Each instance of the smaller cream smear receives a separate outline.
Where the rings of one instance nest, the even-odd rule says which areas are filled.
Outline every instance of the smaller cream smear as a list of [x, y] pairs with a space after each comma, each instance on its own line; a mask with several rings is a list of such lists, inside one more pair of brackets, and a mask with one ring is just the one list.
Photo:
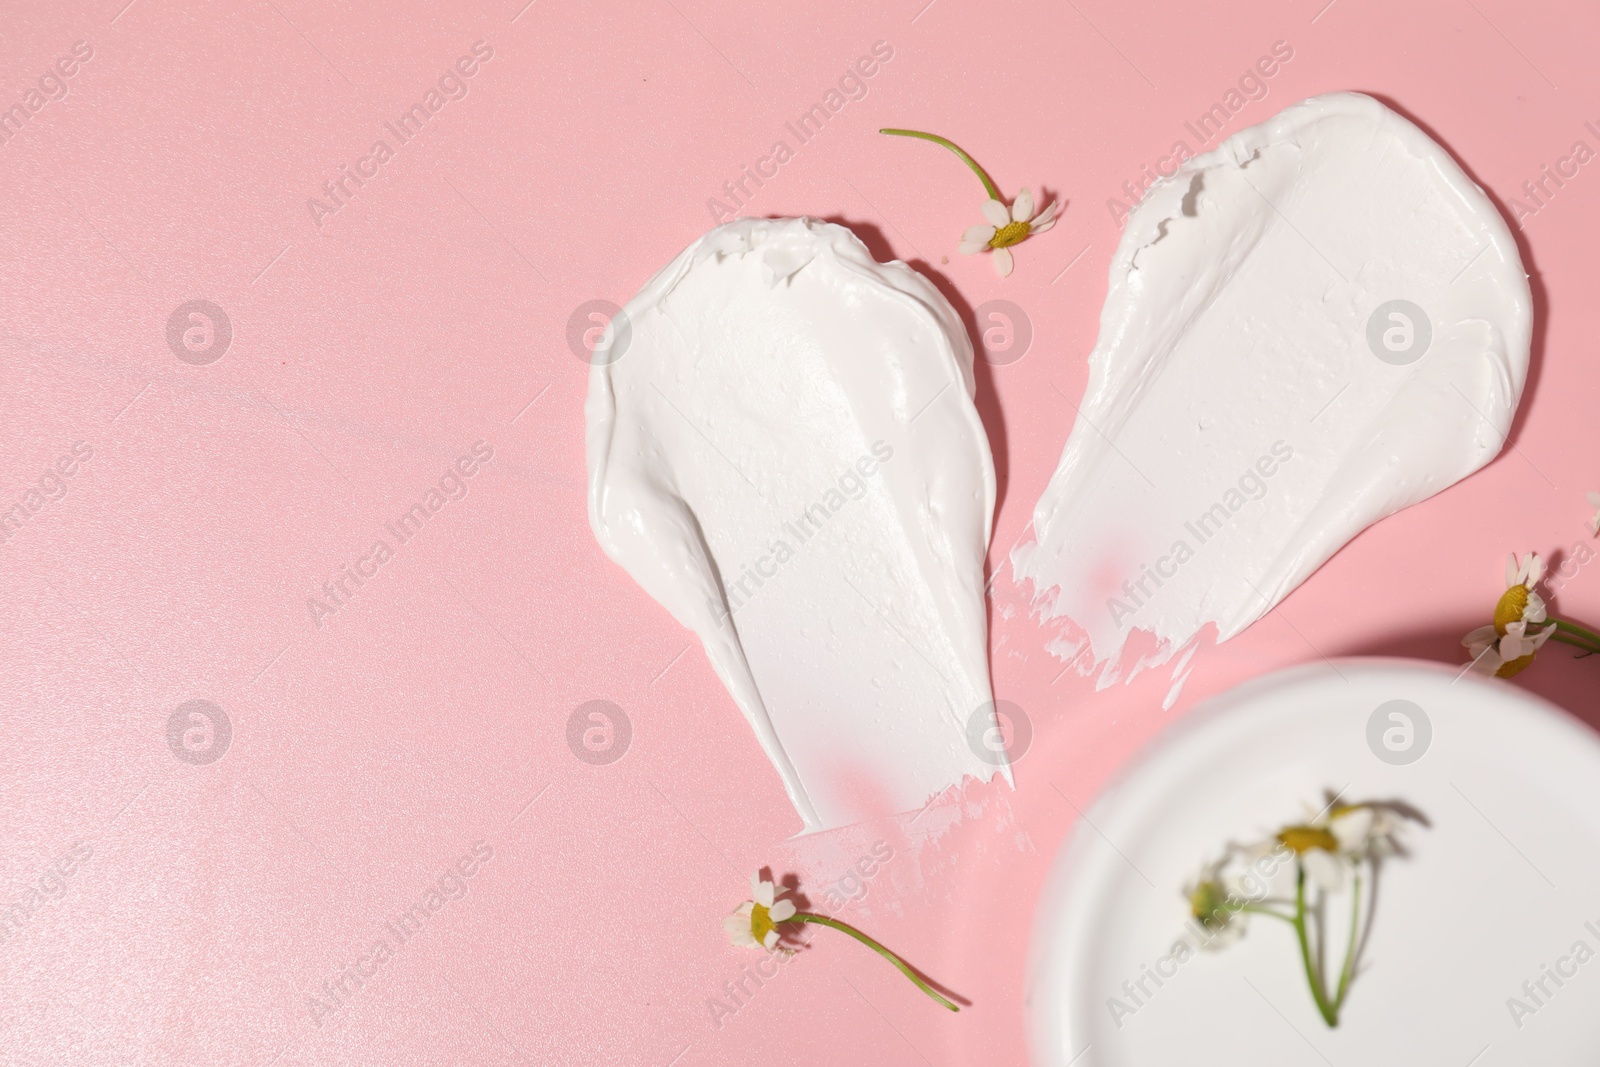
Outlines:
[[1526, 376], [1532, 317], [1530, 290], [1510, 231], [1495, 207], [1438, 143], [1369, 96], [1341, 93], [1312, 98], [1238, 134], [1154, 186], [1131, 214], [1113, 260], [1086, 392], [1056, 472], [1034, 509], [1034, 541], [1012, 552], [1014, 571], [1034, 586], [1036, 611], [1064, 626], [1051, 651], [1087, 671], [1102, 663], [1101, 685], [1119, 677], [1125, 646], [1135, 629], [1155, 637], [1139, 666], [1164, 661], [1214, 623], [1221, 641], [1246, 629], [1369, 524], [1445, 489], [1490, 461], [1505, 442]]
[[988, 441], [974, 405], [973, 351], [959, 317], [933, 286], [901, 262], [879, 264], [846, 228], [810, 219], [740, 220], [709, 231], [658, 274], [624, 309], [627, 343], [593, 364], [586, 410], [590, 521], [600, 546], [701, 641], [709, 659], [779, 774], [808, 832], [915, 809], [969, 775], [982, 781], [1010, 771], [990, 740], [995, 724], [988, 669], [983, 570], [996, 496]]

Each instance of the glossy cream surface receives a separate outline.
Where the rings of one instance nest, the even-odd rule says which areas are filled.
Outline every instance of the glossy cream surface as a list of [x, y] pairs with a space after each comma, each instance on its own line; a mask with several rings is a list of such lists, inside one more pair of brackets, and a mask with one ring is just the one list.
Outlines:
[[969, 775], [983, 780], [1009, 771], [993, 750], [983, 570], [996, 495], [987, 437], [974, 406], [973, 350], [956, 312], [925, 279], [901, 263], [878, 263], [848, 229], [814, 219], [740, 220], [711, 230], [668, 265], [626, 307], [612, 344], [594, 360], [586, 409], [590, 523], [603, 550], [700, 639], [714, 668], [781, 776], [808, 832], [913, 809]]
[[1057, 469], [1034, 510], [1034, 540], [1013, 551], [1014, 570], [1033, 584], [1037, 613], [1066, 627], [1052, 651], [1087, 668], [1099, 663], [1103, 684], [1128, 671], [1123, 649], [1136, 629], [1155, 635], [1145, 663], [1170, 657], [1212, 623], [1225, 641], [1262, 616], [1367, 525], [1431, 496], [1485, 465], [1505, 442], [1526, 376], [1532, 315], [1529, 286], [1511, 234], [1497, 209], [1440, 145], [1404, 118], [1363, 94], [1341, 93], [1312, 98], [1237, 134], [1153, 187], [1129, 217], [1113, 261], [1085, 395]]

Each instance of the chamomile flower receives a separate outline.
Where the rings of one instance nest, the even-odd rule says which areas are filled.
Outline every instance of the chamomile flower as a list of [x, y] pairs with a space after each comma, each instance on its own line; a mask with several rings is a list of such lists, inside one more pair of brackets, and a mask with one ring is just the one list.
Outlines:
[[960, 253], [970, 255], [992, 250], [996, 269], [1002, 277], [1008, 276], [1014, 268], [1014, 257], [1009, 248], [1029, 237], [1046, 231], [1054, 226], [1057, 202], [1052, 202], [1035, 217], [1033, 198], [1030, 189], [1023, 188], [1009, 209], [999, 199], [991, 199], [982, 206], [985, 224], [973, 226], [964, 232], [958, 249]]
[[775, 926], [793, 918], [798, 910], [793, 902], [779, 898], [784, 891], [777, 888], [774, 882], [763, 880], [758, 873], [751, 876], [752, 900], [745, 901], [731, 914], [723, 920], [724, 928], [733, 944], [743, 947], [762, 947], [770, 951], [778, 947], [781, 937]]
[[1544, 574], [1544, 563], [1536, 553], [1529, 553], [1519, 561], [1514, 553], [1508, 556], [1506, 567], [1507, 588], [1494, 609], [1494, 623], [1474, 629], [1464, 637], [1462, 643], [1472, 656], [1472, 668], [1481, 673], [1504, 678], [1512, 677], [1530, 665], [1538, 651], [1556, 632], [1556, 624], [1544, 625], [1548, 618], [1546, 603], [1534, 589]]
[[1191, 916], [1199, 923], [1208, 937], [1200, 943], [1203, 949], [1215, 951], [1227, 947], [1245, 935], [1248, 919], [1248, 912], [1236, 881], [1223, 876], [1223, 869], [1227, 862], [1226, 858], [1206, 866], [1195, 883], [1185, 887], [1185, 895], [1189, 903]]
[[1586, 498], [1591, 507], [1597, 509], [1589, 521], [1589, 526], [1594, 536], [1600, 537], [1600, 492], [1591, 491], [1586, 494]]
[[752, 899], [745, 901], [723, 920], [723, 928], [735, 946], [764, 948], [768, 951], [792, 951], [781, 947], [782, 935], [776, 928], [786, 923], [823, 925], [847, 934], [888, 960], [923, 992], [952, 1013], [960, 1010], [957, 1005], [937, 991], [900, 957], [861, 931], [836, 918], [799, 910], [791, 900], [780, 899], [786, 891], [757, 873], [751, 876]]
[[1008, 208], [999, 189], [973, 158], [958, 146], [944, 137], [920, 131], [901, 129], [882, 129], [879, 133], [923, 139], [940, 145], [957, 155], [980, 179], [988, 196], [981, 209], [985, 222], [968, 228], [963, 234], [958, 249], [962, 254], [972, 255], [992, 251], [995, 265], [1002, 278], [1008, 276], [1014, 268], [1014, 256], [1010, 248], [1026, 239], [1049, 230], [1055, 223], [1059, 202], [1052, 202], [1036, 214], [1034, 198], [1030, 190], [1024, 187]]
[[[1376, 911], [1375, 893], [1378, 866], [1388, 857], [1400, 854], [1398, 838], [1405, 819], [1427, 823], [1420, 813], [1394, 801], [1340, 803], [1332, 794], [1323, 809], [1282, 827], [1267, 838], [1243, 845], [1229, 844], [1222, 860], [1203, 867], [1197, 880], [1184, 888], [1191, 915], [1205, 930], [1199, 947], [1216, 949], [1238, 938], [1248, 917], [1259, 915], [1281, 921], [1292, 929], [1313, 1001], [1327, 1026], [1336, 1027], [1359, 961], [1365, 934]], [[1344, 930], [1344, 961], [1331, 983], [1326, 967], [1330, 945], [1328, 916], [1336, 909], [1349, 915]], [[1270, 896], [1269, 891], [1282, 860], [1292, 857], [1292, 898]]]

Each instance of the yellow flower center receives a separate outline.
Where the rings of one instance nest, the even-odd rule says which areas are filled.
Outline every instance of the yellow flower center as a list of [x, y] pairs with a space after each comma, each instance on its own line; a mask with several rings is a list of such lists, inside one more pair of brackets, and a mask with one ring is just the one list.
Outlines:
[[1195, 888], [1190, 899], [1192, 915], [1209, 928], [1214, 929], [1226, 924], [1229, 915], [1226, 896], [1221, 886], [1213, 881], [1205, 881]]
[[1509, 587], [1497, 604], [1494, 614], [1494, 623], [1497, 633], [1502, 636], [1507, 632], [1508, 625], [1521, 619], [1529, 601], [1529, 590], [1524, 584]]
[[1502, 664], [1495, 672], [1495, 677], [1509, 678], [1519, 673], [1531, 664], [1535, 658], [1534, 654], [1529, 654]]
[[1323, 828], [1305, 825], [1286, 827], [1277, 836], [1279, 841], [1299, 855], [1313, 849], [1319, 849], [1332, 853], [1338, 852], [1338, 839], [1330, 832]]
[[757, 902], [752, 907], [751, 928], [752, 935], [757, 942], [764, 944], [768, 933], [775, 930], [775, 924], [771, 921], [769, 909]]
[[989, 242], [989, 247], [993, 249], [1004, 248], [1018, 243], [1027, 237], [1031, 228], [1030, 223], [1026, 222], [1013, 221], [998, 229]]

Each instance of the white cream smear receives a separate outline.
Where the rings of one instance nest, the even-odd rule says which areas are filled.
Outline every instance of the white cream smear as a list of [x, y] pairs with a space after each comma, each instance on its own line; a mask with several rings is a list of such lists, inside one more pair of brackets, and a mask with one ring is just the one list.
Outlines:
[[1115, 681], [1130, 633], [1147, 630], [1156, 646], [1137, 667], [1163, 661], [1214, 623], [1222, 641], [1249, 627], [1367, 525], [1433, 495], [1486, 464], [1503, 446], [1525, 380], [1531, 331], [1531, 295], [1514, 241], [1498, 210], [1441, 147], [1408, 121], [1367, 96], [1342, 92], [1306, 100], [1187, 162], [1133, 209], [1114, 257], [1086, 392], [1060, 462], [1033, 515], [1035, 541], [1012, 552], [1014, 570], [1034, 584], [1036, 610], [1046, 619], [1072, 620], [1051, 651], [1088, 671], [1102, 662], [1101, 686]]
[[991, 745], [968, 743], [969, 723], [992, 729], [983, 570], [996, 494], [991, 455], [975, 405], [972, 349], [959, 317], [932, 285], [901, 262], [878, 264], [848, 229], [811, 219], [740, 220], [710, 231], [667, 266], [625, 307], [614, 359], [603, 351], [593, 365], [586, 409], [590, 521], [601, 547], [703, 642], [707, 655], [779, 773], [808, 833], [920, 807], [967, 775], [983, 780], [1009, 771]]

